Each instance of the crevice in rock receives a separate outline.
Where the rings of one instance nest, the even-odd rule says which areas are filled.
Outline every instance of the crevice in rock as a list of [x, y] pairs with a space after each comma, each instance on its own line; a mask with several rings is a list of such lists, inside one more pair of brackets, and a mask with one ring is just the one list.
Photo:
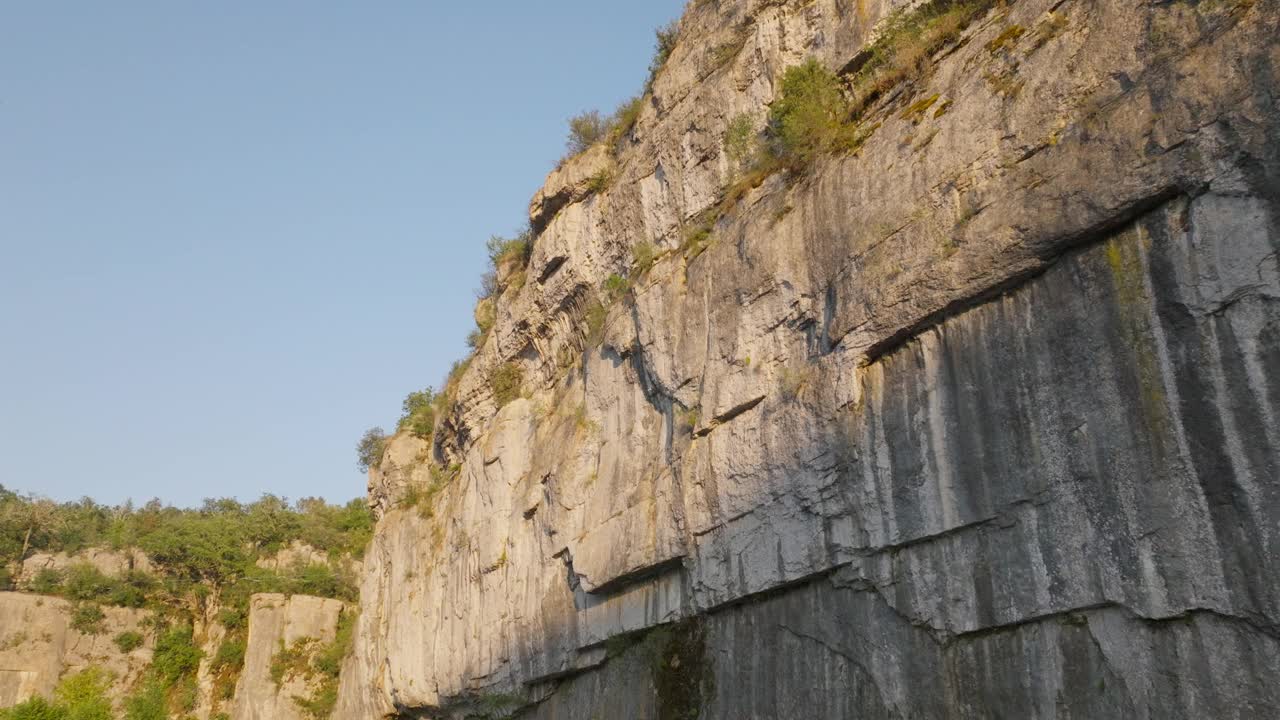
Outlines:
[[[977, 293], [953, 300], [944, 306], [870, 346], [865, 350], [859, 364], [866, 367], [901, 348], [922, 334], [946, 321], [1008, 293], [1015, 291], [1046, 272], [1065, 256], [1109, 239], [1150, 213], [1183, 193], [1177, 186], [1162, 188], [1118, 210], [1107, 220], [1061, 241], [1052, 243], [1053, 252], [1041, 258], [1044, 262], [1035, 268], [1013, 275]], [[837, 345], [844, 337], [833, 340]]]
[[670, 573], [683, 571], [683, 562], [684, 556], [680, 555], [618, 576], [601, 584], [587, 594], [591, 600], [598, 602], [622, 594], [629, 589]]
[[696, 437], [702, 437], [710, 434], [713, 430], [722, 425], [755, 408], [765, 399], [766, 395], [761, 395], [735, 406], [724, 412], [714, 417], [703, 427], [698, 430], [695, 434]]
[[567, 260], [567, 256], [557, 256], [550, 259], [544, 267], [538, 279], [538, 284], [545, 284], [564, 264]]

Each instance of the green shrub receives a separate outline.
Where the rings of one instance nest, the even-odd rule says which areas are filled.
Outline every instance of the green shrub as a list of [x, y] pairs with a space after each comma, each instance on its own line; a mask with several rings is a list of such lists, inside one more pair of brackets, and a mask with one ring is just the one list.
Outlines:
[[29, 588], [32, 592], [39, 594], [57, 594], [61, 592], [63, 577], [63, 573], [59, 570], [51, 568], [42, 568], [35, 575], [30, 583]]
[[589, 177], [586, 184], [586, 188], [589, 193], [598, 194], [607, 190], [613, 184], [615, 173], [615, 169], [611, 166], [606, 166]]
[[853, 126], [847, 123], [849, 108], [841, 90], [838, 77], [815, 59], [811, 58], [802, 64], [788, 68], [783, 75], [778, 96], [770, 107], [768, 129], [774, 154], [784, 161], [796, 165], [809, 163], [819, 154], [833, 150], [850, 138]]
[[37, 696], [17, 705], [7, 709], [0, 709], [0, 720], [67, 720], [69, 711], [63, 706], [55, 706], [43, 697]]
[[658, 256], [658, 249], [652, 242], [642, 241], [633, 246], [632, 250], [633, 258], [632, 276], [638, 278], [642, 276], [650, 270]]
[[113, 581], [106, 598], [108, 604], [119, 607], [140, 608], [146, 604], [149, 595], [155, 591], [159, 584], [154, 576], [140, 571], [130, 570], [122, 577]]
[[349, 611], [344, 611], [340, 616], [333, 641], [314, 649], [311, 653], [307, 673], [309, 678], [318, 679], [318, 683], [308, 697], [293, 697], [295, 702], [306, 715], [314, 720], [325, 720], [330, 717], [336, 704], [342, 663], [348, 654], [353, 643], [357, 614]]
[[144, 642], [143, 635], [135, 631], [126, 631], [118, 634], [114, 637], [114, 642], [121, 652], [128, 653], [142, 646]]
[[628, 279], [618, 274], [612, 274], [604, 282], [602, 287], [606, 298], [610, 302], [615, 302], [620, 299], [627, 293], [630, 288], [630, 283]]
[[331, 716], [336, 705], [338, 697], [338, 682], [325, 680], [307, 697], [300, 697], [296, 696], [292, 698], [297, 706], [312, 720], [328, 720]]
[[593, 300], [588, 306], [585, 312], [585, 320], [587, 325], [586, 336], [587, 345], [597, 345], [603, 340], [608, 312], [608, 308], [598, 300]]
[[77, 631], [85, 634], [96, 635], [102, 634], [105, 630], [104, 624], [105, 614], [98, 604], [87, 602], [79, 602], [72, 607], [71, 614], [71, 627]]
[[513, 362], [507, 362], [492, 370], [489, 377], [490, 388], [495, 402], [499, 408], [503, 407], [520, 396], [521, 387], [523, 382], [523, 374], [519, 366]]
[[655, 41], [654, 54], [649, 67], [649, 74], [646, 83], [646, 89], [650, 88], [661, 70], [669, 59], [679, 39], [679, 20], [674, 20], [669, 23], [655, 30]]
[[380, 427], [373, 427], [366, 431], [357, 444], [357, 466], [361, 472], [367, 472], [379, 463], [386, 449], [387, 439], [385, 431]]
[[124, 701], [125, 720], [169, 720], [165, 688], [162, 684], [152, 679]]
[[107, 697], [107, 692], [114, 678], [108, 673], [97, 667], [90, 667], [85, 670], [62, 679], [54, 691], [55, 702], [66, 709], [66, 720], [114, 720], [111, 704]]
[[505, 238], [501, 236], [494, 235], [486, 242], [486, 247], [491, 263], [496, 266], [509, 261], [518, 260], [521, 266], [527, 265], [533, 247], [533, 235], [531, 229], [526, 228], [512, 238]]
[[642, 94], [629, 99], [620, 104], [611, 118], [608, 139], [611, 144], [617, 144], [633, 129], [644, 107], [646, 96]]
[[697, 428], [700, 418], [700, 407], [690, 407], [680, 413], [680, 423], [684, 430], [691, 433]]
[[94, 566], [86, 563], [78, 563], [67, 568], [63, 584], [62, 593], [69, 599], [77, 601], [99, 601], [105, 599], [114, 588], [115, 583]]
[[687, 229], [681, 247], [681, 251], [689, 261], [699, 256], [711, 243], [713, 226], [709, 223], [699, 223]]
[[218, 582], [236, 576], [251, 559], [251, 551], [245, 547], [246, 540], [268, 537], [265, 518], [259, 519], [222, 513], [176, 513], [141, 538], [140, 545], [153, 561], [167, 570], [171, 592], [195, 591], [201, 586], [193, 584], [203, 581]]
[[497, 310], [496, 303], [489, 299], [479, 301], [474, 312], [474, 317], [477, 328], [482, 335], [487, 333], [495, 326], [497, 317]]
[[186, 678], [194, 676], [203, 654], [194, 644], [192, 627], [188, 625], [177, 625], [164, 630], [157, 638], [153, 658], [152, 669], [166, 684], [171, 687]]
[[760, 150], [753, 119], [749, 113], [740, 113], [732, 118], [727, 127], [723, 143], [726, 156], [729, 161], [731, 169], [735, 173], [757, 164]]
[[434, 431], [435, 413], [435, 391], [429, 387], [421, 391], [411, 392], [402, 403], [402, 415], [397, 426], [402, 430], [407, 429], [418, 438], [429, 439]]
[[300, 637], [287, 647], [281, 639], [279, 650], [272, 656], [269, 668], [269, 673], [273, 683], [278, 687], [282, 686], [285, 682], [294, 677], [308, 677], [311, 673], [311, 660], [315, 650], [317, 639], [312, 637]]
[[595, 144], [605, 139], [609, 129], [607, 121], [598, 110], [589, 110], [569, 118], [569, 134], [566, 145], [570, 155], [576, 155], [588, 149]]
[[210, 669], [216, 673], [222, 670], [238, 668], [243, 666], [246, 649], [246, 640], [241, 637], [229, 637], [221, 643], [210, 664]]

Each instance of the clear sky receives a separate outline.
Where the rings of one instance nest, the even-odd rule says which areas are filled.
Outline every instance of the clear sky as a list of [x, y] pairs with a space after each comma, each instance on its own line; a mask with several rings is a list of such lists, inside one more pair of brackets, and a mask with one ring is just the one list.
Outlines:
[[679, 15], [682, 0], [513, 2], [242, 0], [225, 2], [0, 0], [0, 485], [64, 500], [87, 495], [107, 503], [158, 497], [181, 506], [219, 495], [252, 499], [264, 492], [344, 500], [364, 494], [365, 479], [355, 468], [354, 444], [367, 426], [392, 427], [407, 391], [440, 383], [452, 361], [462, 356], [488, 235], [513, 233], [524, 219], [528, 200], [564, 150], [565, 118], [585, 108], [609, 109], [641, 87], [653, 47], [653, 28]]

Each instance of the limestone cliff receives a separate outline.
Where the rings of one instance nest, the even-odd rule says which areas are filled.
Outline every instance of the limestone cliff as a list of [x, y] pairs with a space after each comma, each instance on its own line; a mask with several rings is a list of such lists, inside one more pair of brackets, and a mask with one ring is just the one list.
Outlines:
[[[112, 700], [119, 701], [127, 689], [136, 683], [150, 663], [154, 641], [144, 633], [149, 612], [124, 608], [104, 608], [100, 633], [77, 628], [73, 624], [71, 603], [62, 599], [15, 592], [0, 592], [0, 708], [9, 707], [34, 696], [49, 696], [62, 676], [94, 666], [113, 674], [120, 681], [113, 686]], [[126, 651], [113, 642], [115, 635], [135, 631], [143, 638], [141, 644]]]
[[[235, 720], [304, 720], [307, 716], [295, 698], [307, 701], [316, 693], [317, 685], [309, 666], [310, 656], [318, 645], [332, 642], [344, 607], [341, 601], [304, 596], [287, 597], [279, 594], [254, 595], [251, 606], [249, 632], [244, 668], [236, 687], [231, 718]], [[282, 650], [294, 650], [296, 654], [298, 667], [282, 667], [279, 657]], [[273, 674], [273, 664], [278, 666]]]
[[[24, 561], [18, 574], [20, 592], [0, 592], [0, 710], [36, 697], [50, 698], [61, 679], [95, 667], [110, 677], [108, 698], [119, 713], [127, 700], [146, 684], [156, 655], [157, 638], [173, 620], [174, 608], [154, 603], [144, 608], [116, 607], [90, 602], [79, 603], [34, 592], [38, 574], [44, 570], [66, 571], [87, 565], [108, 578], [119, 578], [130, 572], [150, 573], [159, 571], [142, 551], [91, 548], [72, 554], [35, 553]], [[327, 710], [322, 695], [336, 691], [336, 663], [330, 683], [313, 661], [335, 641], [345, 611], [354, 619], [354, 609], [337, 600], [296, 594], [261, 593], [250, 596], [245, 622], [247, 637], [242, 656], [227, 664], [224, 642], [235, 642], [221, 620], [223, 608], [215, 592], [208, 592], [200, 603], [193, 597], [172, 599], [183, 605], [180, 615], [191, 620], [192, 640], [199, 656], [189, 708], [182, 714], [201, 720], [299, 720], [310, 717], [328, 717], [327, 712], [307, 714], [304, 704]], [[347, 557], [332, 559], [307, 545], [296, 542], [257, 561], [259, 567], [287, 571], [306, 566], [335, 564], [359, 573], [360, 563]], [[88, 622], [77, 618], [77, 608], [94, 607], [102, 615]], [[134, 635], [133, 642], [122, 642], [123, 635]]]
[[[992, 7], [870, 108], [860, 146], [797, 174], [776, 173], [726, 205], [735, 170], [722, 149], [727, 125], [744, 112], [761, 125], [783, 69], [814, 56], [833, 71], [856, 72], [891, 12], [919, 4], [886, 0], [713, 0], [690, 3], [676, 48], [617, 153], [596, 148], [553, 173], [530, 207], [537, 236], [523, 282], [509, 282], [496, 301], [496, 326], [460, 378], [431, 444], [400, 434], [369, 479], [380, 522], [366, 560], [355, 649], [344, 667], [337, 716], [346, 719], [479, 715], [542, 718], [1251, 718], [1280, 716], [1280, 112], [1280, 8], [1274, 0], [1022, 0]], [[588, 315], [611, 274], [634, 277], [596, 329]], [[491, 378], [513, 366], [524, 396], [499, 407]], [[650, 242], [659, 254], [646, 273], [635, 268], [636, 248]]]

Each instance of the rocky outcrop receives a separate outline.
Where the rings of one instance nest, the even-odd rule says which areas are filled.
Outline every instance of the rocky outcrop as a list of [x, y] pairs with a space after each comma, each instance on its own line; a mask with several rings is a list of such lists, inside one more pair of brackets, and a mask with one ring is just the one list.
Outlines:
[[[113, 675], [117, 681], [111, 686], [113, 700], [120, 701], [151, 663], [153, 640], [146, 632], [150, 612], [121, 608], [102, 608], [104, 617], [93, 631], [78, 631], [72, 624], [72, 604], [59, 598], [12, 592], [0, 592], [0, 708], [12, 706], [35, 696], [50, 696], [60, 677], [96, 666]], [[113, 639], [124, 632], [138, 633], [145, 638], [140, 646], [127, 652], [121, 650]]]
[[154, 572], [152, 565], [146, 554], [136, 548], [117, 550], [102, 548], [89, 548], [76, 553], [34, 553], [23, 561], [17, 580], [20, 587], [28, 586], [42, 570], [64, 571], [75, 565], [89, 565], [108, 577], [119, 578], [131, 571], [146, 573]]
[[[1274, 93], [1280, 65], [1280, 10], [1274, 1], [1021, 0], [991, 9], [934, 57], [927, 71], [878, 100], [864, 122], [870, 134], [855, 154], [827, 158], [801, 176], [774, 175], [708, 222], [735, 173], [720, 148], [729, 119], [745, 111], [761, 124], [781, 70], [812, 55], [834, 70], [857, 67], [869, 37], [899, 2], [725, 0], [690, 4], [678, 44], [631, 134], [620, 143], [612, 188], [583, 195], [561, 169], [532, 204], [537, 236], [526, 282], [498, 297], [496, 325], [460, 380], [432, 445], [399, 435], [370, 477], [371, 501], [382, 517], [366, 560], [356, 647], [343, 672], [340, 718], [431, 717], [472, 712], [545, 718], [803, 717], [1252, 718], [1280, 714], [1280, 539], [1280, 114]], [[629, 274], [635, 245], [651, 242], [660, 256], [590, 334], [584, 312], [609, 274]], [[489, 378], [504, 363], [520, 368], [526, 396], [499, 408]], [[712, 222], [705, 252], [681, 252], [687, 230]], [[427, 464], [458, 470], [446, 485]]]
[[[341, 601], [300, 595], [260, 594], [252, 597], [249, 618], [249, 630], [244, 667], [236, 688], [231, 720], [304, 720], [308, 717], [295, 699], [309, 699], [316, 690], [316, 682], [310, 675], [309, 663], [311, 654], [321, 645], [332, 642], [344, 607]], [[279, 663], [278, 656], [287, 649], [297, 652], [298, 661], [291, 667], [287, 664], [278, 668], [273, 677], [273, 663]]]

